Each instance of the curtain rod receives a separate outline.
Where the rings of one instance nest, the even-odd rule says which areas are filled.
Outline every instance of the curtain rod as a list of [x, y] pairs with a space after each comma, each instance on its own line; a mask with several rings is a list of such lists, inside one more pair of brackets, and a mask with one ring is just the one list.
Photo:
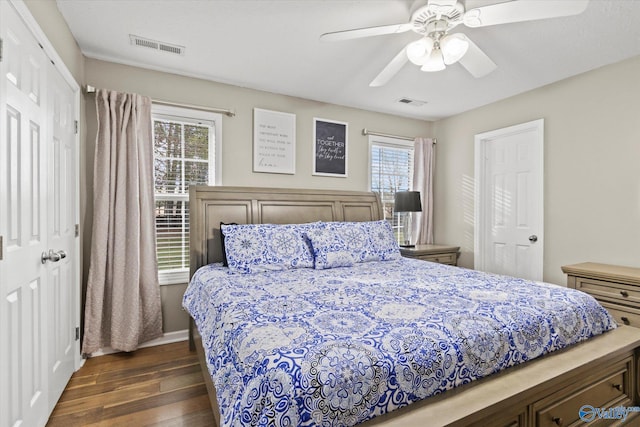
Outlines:
[[[385, 137], [414, 141], [415, 139], [414, 137], [410, 137], [397, 135], [382, 133], [370, 131], [366, 128], [365, 127], [362, 131], [362, 135], [366, 136], [369, 135]], [[433, 138], [433, 144], [437, 144], [437, 139]]]
[[[230, 117], [233, 117], [237, 114], [232, 110], [219, 108], [188, 104], [179, 103], [167, 101], [152, 99], [152, 102], [156, 104], [185, 108], [202, 111], [225, 114]], [[85, 93], [96, 93], [96, 87], [89, 85], [85, 85]]]

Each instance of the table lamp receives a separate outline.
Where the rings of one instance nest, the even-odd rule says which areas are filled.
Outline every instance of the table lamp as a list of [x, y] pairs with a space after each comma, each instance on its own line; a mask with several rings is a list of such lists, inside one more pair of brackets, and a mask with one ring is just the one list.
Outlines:
[[413, 212], [422, 212], [420, 193], [419, 191], [400, 191], [395, 193], [394, 211], [399, 214], [399, 224], [401, 219], [403, 241], [398, 234], [399, 246], [404, 247], [415, 247], [415, 244], [411, 243], [412, 232], [411, 228]]

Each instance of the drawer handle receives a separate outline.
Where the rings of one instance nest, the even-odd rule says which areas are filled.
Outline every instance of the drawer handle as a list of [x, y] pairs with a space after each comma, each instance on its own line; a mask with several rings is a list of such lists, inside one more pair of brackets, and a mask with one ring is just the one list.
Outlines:
[[622, 316], [621, 318], [622, 322], [626, 325], [630, 325], [630, 321], [629, 320], [626, 316]]
[[555, 417], [551, 420], [558, 426], [562, 426], [563, 422], [563, 419], [560, 417]]
[[629, 295], [627, 291], [623, 290], [624, 291], [620, 291], [620, 293], [623, 297], [627, 298]]
[[613, 388], [614, 388], [619, 391], [622, 391], [622, 385], [620, 384], [613, 384]]

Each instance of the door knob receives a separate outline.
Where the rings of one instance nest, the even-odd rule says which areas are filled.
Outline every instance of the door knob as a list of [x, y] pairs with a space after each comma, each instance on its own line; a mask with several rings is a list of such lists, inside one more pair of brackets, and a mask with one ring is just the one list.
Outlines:
[[61, 261], [59, 260], [66, 258], [67, 255], [65, 251], [61, 250], [57, 251], [51, 249], [48, 251], [43, 252], [41, 256], [41, 261], [43, 265], [44, 264], [48, 261], [55, 262]]
[[529, 236], [528, 240], [532, 243], [533, 243], [537, 242], [538, 238], [536, 235], [533, 235]]

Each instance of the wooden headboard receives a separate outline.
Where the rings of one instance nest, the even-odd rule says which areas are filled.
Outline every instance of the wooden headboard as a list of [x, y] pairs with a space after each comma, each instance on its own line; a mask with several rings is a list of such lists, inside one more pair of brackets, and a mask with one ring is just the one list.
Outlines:
[[380, 199], [376, 193], [348, 191], [242, 187], [208, 186], [191, 186], [189, 192], [190, 226], [190, 277], [200, 267], [210, 263], [222, 261], [222, 249], [220, 231], [220, 223], [256, 224], [263, 223], [285, 224], [290, 223], [303, 223], [317, 221], [365, 221], [383, 219], [383, 214]]

